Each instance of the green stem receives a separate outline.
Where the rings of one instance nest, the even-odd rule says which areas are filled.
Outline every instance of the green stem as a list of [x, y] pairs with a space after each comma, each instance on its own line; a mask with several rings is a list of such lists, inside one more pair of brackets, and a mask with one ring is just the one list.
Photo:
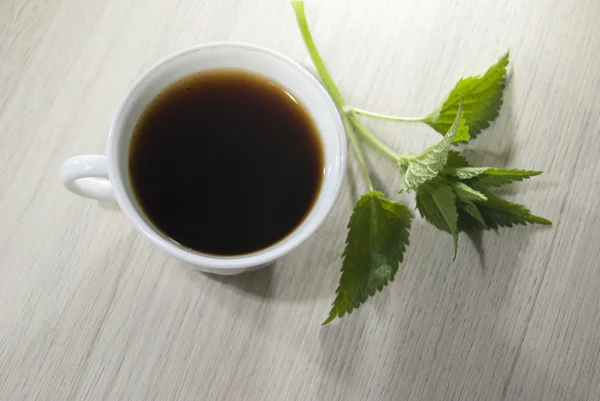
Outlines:
[[322, 81], [326, 89], [329, 93], [340, 112], [346, 133], [353, 147], [370, 191], [374, 190], [373, 186], [363, 154], [355, 134], [353, 126], [349, 118], [349, 114], [346, 110], [347, 106], [346, 102], [338, 88], [335, 84], [324, 63], [318, 51], [307, 23], [303, 1], [292, 1], [291, 4], [294, 10], [301, 33], [309, 54]]
[[309, 28], [307, 23], [303, 1], [292, 1], [291, 4], [295, 12], [300, 30], [307, 49], [315, 67], [322, 80], [325, 87], [342, 113], [346, 105], [346, 103], [339, 90], [335, 84], [324, 63], [317, 49]]
[[374, 189], [364, 157], [356, 136], [354, 132], [354, 128], [350, 122], [347, 115], [343, 113], [342, 118], [344, 125], [346, 133], [352, 145], [355, 152], [361, 168], [364, 177], [371, 192], [375, 190]]
[[354, 113], [374, 118], [392, 121], [405, 122], [425, 122], [427, 119], [427, 117], [410, 118], [406, 117], [401, 117], [388, 115], [377, 113], [372, 112], [365, 110], [353, 107], [350, 108]]
[[365, 140], [378, 151], [390, 158], [394, 160], [400, 160], [401, 155], [396, 152], [381, 141], [366, 128], [358, 118], [354, 115], [350, 114], [349, 118], [353, 125], [364, 140]]

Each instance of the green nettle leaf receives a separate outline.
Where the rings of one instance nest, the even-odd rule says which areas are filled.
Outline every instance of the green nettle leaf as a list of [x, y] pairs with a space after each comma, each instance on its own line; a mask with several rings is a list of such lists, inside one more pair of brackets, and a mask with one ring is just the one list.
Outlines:
[[513, 203], [499, 197], [488, 190], [483, 190], [482, 193], [489, 199], [485, 202], [479, 203], [476, 205], [481, 215], [489, 228], [494, 229], [501, 227], [512, 227], [515, 225], [538, 224], [545, 225], [552, 225], [551, 221], [532, 214], [524, 205]]
[[461, 167], [448, 167], [449, 162], [444, 169], [443, 174], [457, 178], [460, 180], [467, 180], [478, 176], [478, 182], [488, 187], [498, 187], [517, 181], [521, 181], [528, 178], [542, 174], [542, 171], [536, 171], [512, 169], [499, 169], [487, 167], [470, 167], [465, 166]]
[[323, 324], [327, 324], [337, 317], [341, 317], [357, 308], [376, 292], [392, 281], [404, 257], [404, 253], [409, 243], [409, 231], [412, 218], [409, 210], [403, 205], [386, 199], [381, 192], [369, 192], [361, 197], [355, 206], [348, 225], [348, 231], [345, 250], [343, 256], [342, 273], [336, 293], [336, 297], [328, 318]]
[[473, 201], [477, 201], [481, 202], [487, 200], [487, 198], [484, 194], [479, 191], [472, 188], [466, 184], [460, 181], [449, 179], [448, 178], [448, 182], [454, 191], [456, 196], [459, 200], [468, 202]]
[[464, 201], [458, 203], [458, 227], [459, 231], [465, 231], [471, 229], [488, 229], [488, 227], [476, 204], [472, 202]]
[[416, 196], [416, 203], [420, 213], [426, 220], [437, 228], [452, 234], [454, 241], [454, 252], [456, 257], [458, 241], [458, 214], [457, 209], [456, 196], [451, 186], [441, 179], [436, 179], [421, 186], [417, 189]]
[[454, 144], [462, 142], [468, 142], [471, 138], [469, 134], [469, 127], [466, 122], [466, 119], [464, 118], [464, 114], [461, 114], [461, 115], [458, 127], [454, 138], [452, 142]]
[[489, 126], [489, 122], [498, 117], [502, 101], [503, 91], [505, 84], [506, 67], [510, 61], [508, 52], [493, 65], [482, 75], [460, 79], [443, 103], [423, 121], [440, 133], [445, 134], [453, 123], [458, 109], [460, 99], [462, 99], [463, 112], [468, 126], [468, 132], [471, 138], [475, 138], [481, 131]]
[[443, 175], [451, 176], [463, 180], [469, 179], [480, 175], [484, 173], [491, 168], [487, 167], [465, 167], [467, 166], [459, 167], [447, 167], [443, 171]]
[[501, 169], [489, 168], [476, 177], [478, 182], [488, 187], [498, 187], [517, 181], [521, 181], [528, 178], [542, 174], [542, 171], [534, 171], [511, 169]]
[[452, 150], [450, 150], [448, 154], [447, 162], [445, 167], [444, 172], [448, 169], [453, 168], [468, 167], [470, 166], [466, 158], [459, 153], [459, 152]]
[[459, 112], [455, 117], [454, 122], [442, 140], [427, 149], [418, 156], [408, 158], [408, 166], [406, 170], [404, 186], [401, 191], [408, 191], [417, 189], [421, 185], [437, 176], [444, 168], [447, 162], [451, 144], [454, 139], [461, 122], [465, 122], [461, 117], [461, 109], [459, 104]]
[[541, 171], [535, 171], [511, 169], [499, 169], [487, 167], [472, 167], [463, 156], [456, 152], [452, 152], [447, 164], [442, 173], [444, 178], [453, 189], [458, 199], [458, 231], [464, 231], [474, 229], [496, 229], [500, 227], [511, 227], [518, 224], [534, 224], [551, 225], [550, 221], [534, 215], [523, 205], [512, 203], [501, 198], [489, 191], [488, 187], [497, 187], [541, 174]]

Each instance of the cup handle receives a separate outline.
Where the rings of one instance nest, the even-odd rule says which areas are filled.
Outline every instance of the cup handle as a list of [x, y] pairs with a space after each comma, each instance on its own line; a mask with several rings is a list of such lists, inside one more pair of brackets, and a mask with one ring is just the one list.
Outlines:
[[101, 155], [81, 155], [69, 159], [64, 162], [61, 168], [61, 176], [63, 183], [68, 190], [80, 196], [101, 201], [115, 201], [116, 199], [109, 180], [108, 173], [108, 164], [105, 156]]

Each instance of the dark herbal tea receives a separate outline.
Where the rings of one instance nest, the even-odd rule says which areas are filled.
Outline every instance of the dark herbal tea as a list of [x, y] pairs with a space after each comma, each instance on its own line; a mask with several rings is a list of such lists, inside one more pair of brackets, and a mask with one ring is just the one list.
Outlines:
[[300, 224], [311, 209], [319, 192], [323, 176], [324, 158], [321, 142], [316, 127], [306, 110], [284, 89], [262, 77], [246, 72], [230, 70], [218, 70], [191, 75], [165, 88], [143, 112], [134, 130], [130, 148], [129, 171], [134, 193], [145, 214], [158, 229], [182, 246], [201, 252], [218, 255], [239, 255], [261, 250], [283, 239]]

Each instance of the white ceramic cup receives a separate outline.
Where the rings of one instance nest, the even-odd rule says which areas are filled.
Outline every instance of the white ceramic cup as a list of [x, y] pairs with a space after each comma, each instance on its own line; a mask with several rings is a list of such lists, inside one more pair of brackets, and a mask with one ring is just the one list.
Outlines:
[[[107, 144], [107, 155], [82, 155], [71, 158], [62, 165], [61, 176], [66, 188], [78, 195], [102, 201], [116, 201], [135, 227], [155, 244], [173, 256], [194, 266], [197, 270], [226, 275], [235, 274], [265, 266], [294, 249], [315, 232], [328, 215], [337, 199], [343, 182], [346, 164], [346, 142], [344, 129], [339, 113], [327, 92], [315, 78], [296, 62], [276, 52], [254, 45], [228, 42], [201, 45], [184, 50], [167, 57], [155, 65], [138, 80], [129, 91], [120, 105], [112, 123]], [[290, 234], [275, 244], [253, 253], [229, 257], [204, 254], [181, 246], [156, 228], [140, 207], [132, 191], [128, 168], [129, 146], [132, 132], [142, 112], [157, 94], [170, 84], [190, 74], [213, 69], [237, 69], [256, 73], [276, 83], [290, 92], [308, 111], [317, 127], [323, 147], [325, 161], [321, 188], [315, 203], [302, 223]]]

